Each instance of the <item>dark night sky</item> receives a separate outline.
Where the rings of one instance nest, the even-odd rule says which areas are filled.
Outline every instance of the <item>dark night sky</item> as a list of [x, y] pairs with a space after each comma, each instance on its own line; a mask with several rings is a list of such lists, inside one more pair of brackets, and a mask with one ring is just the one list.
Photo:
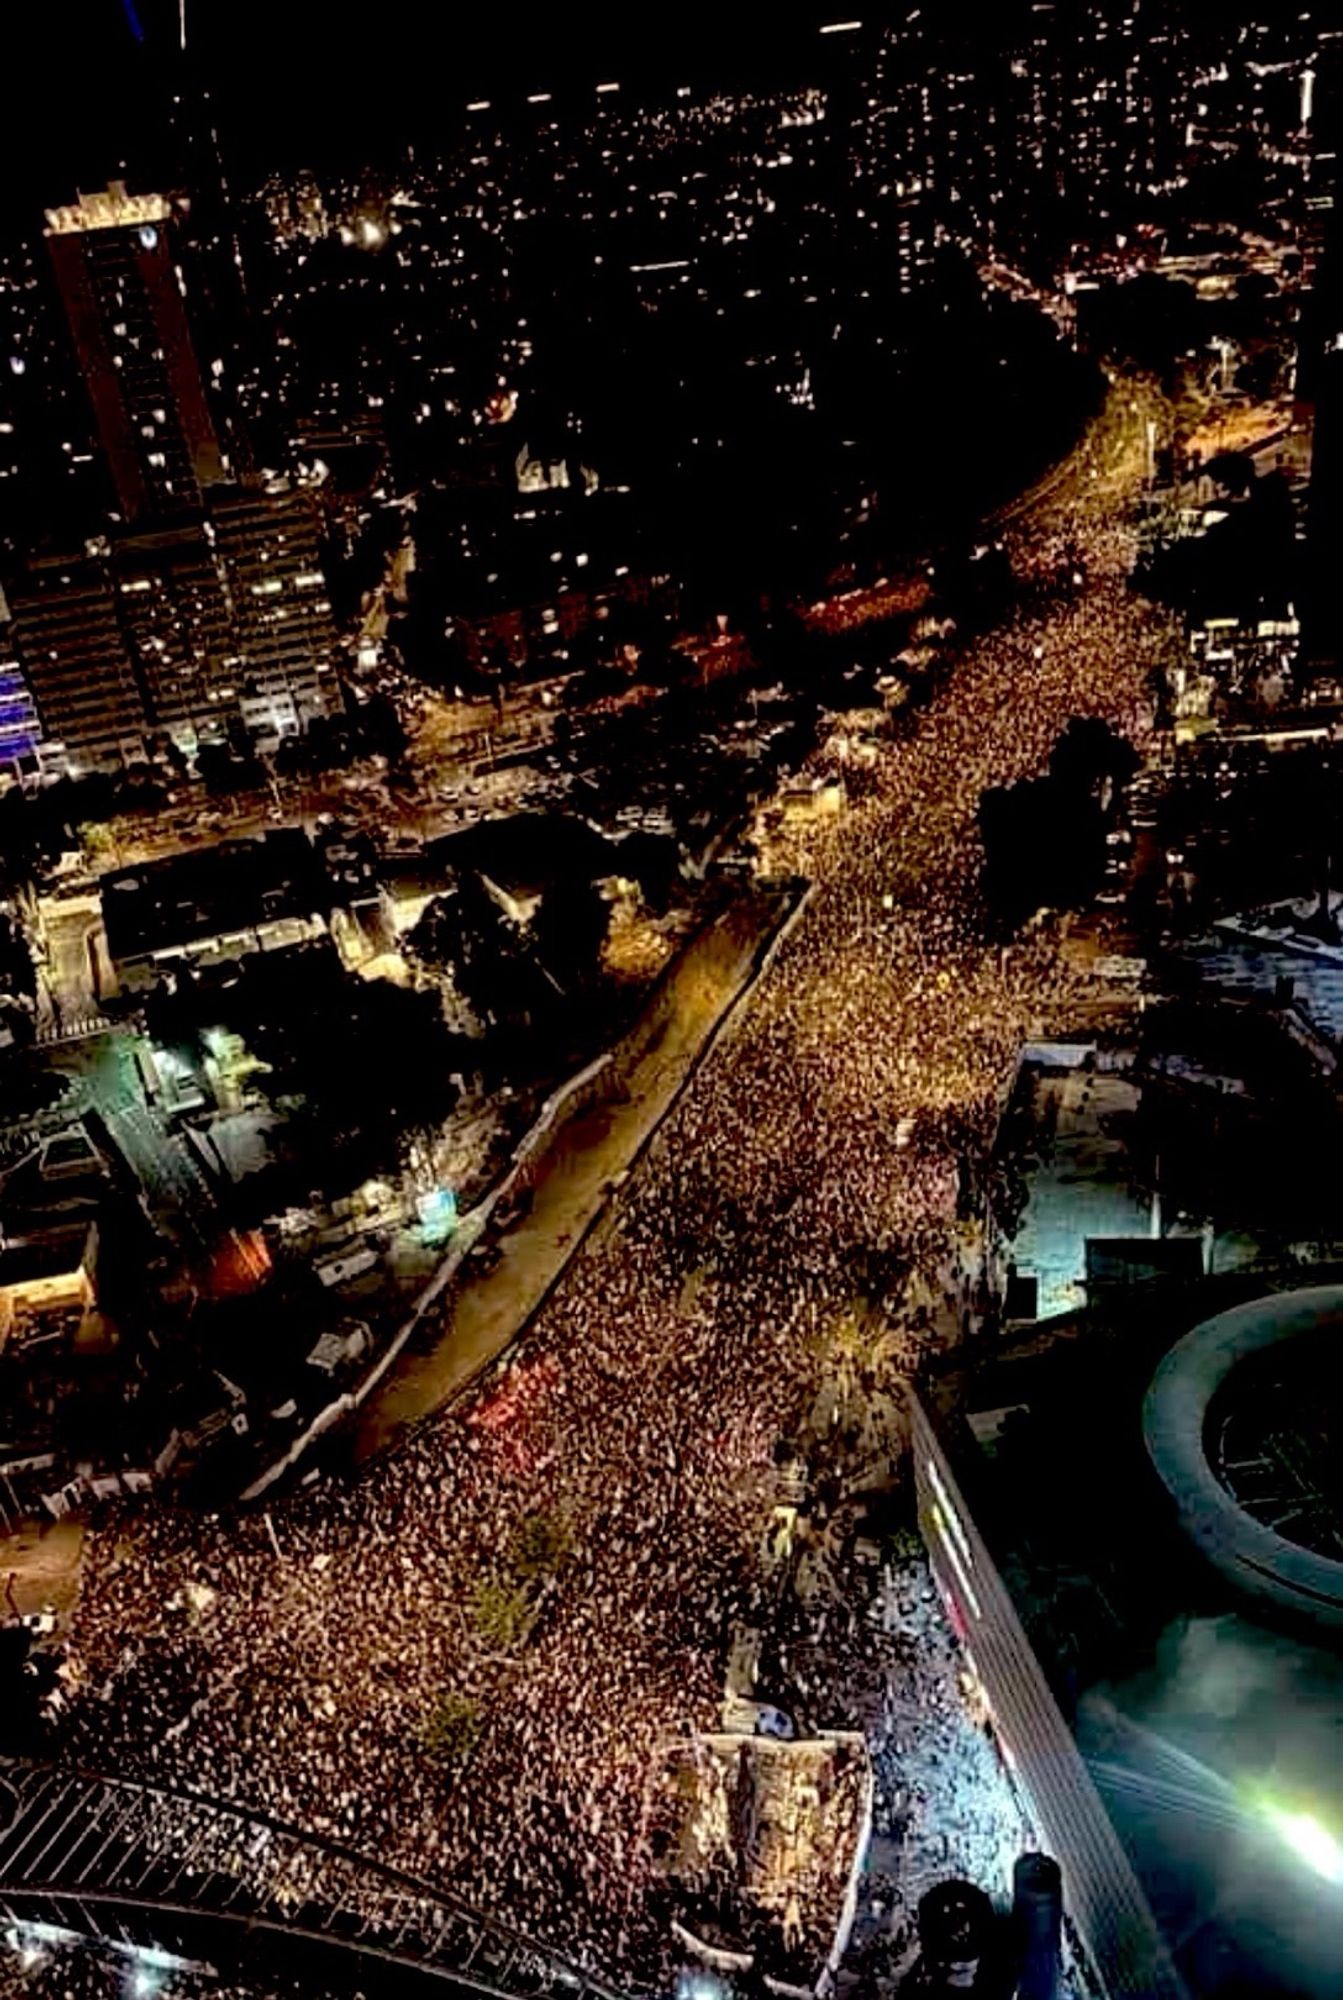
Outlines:
[[[467, 98], [643, 75], [744, 79], [797, 70], [817, 47], [816, 22], [845, 17], [844, 5], [717, 7], [695, 0], [678, 5], [510, 6], [498, 0], [376, 0], [188, 0], [190, 44], [212, 91], [228, 153], [240, 170], [312, 157], [335, 162], [386, 153], [409, 136], [425, 146], [455, 125]], [[170, 59], [177, 43], [177, 0], [9, 0], [0, 51], [13, 89], [0, 130], [6, 184], [22, 199], [54, 199], [103, 176], [118, 155], [145, 144], [161, 89], [160, 59]]]

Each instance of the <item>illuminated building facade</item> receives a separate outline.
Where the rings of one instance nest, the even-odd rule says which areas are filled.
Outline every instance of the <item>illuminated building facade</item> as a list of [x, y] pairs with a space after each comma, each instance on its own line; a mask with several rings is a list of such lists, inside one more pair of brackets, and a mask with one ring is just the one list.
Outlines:
[[911, 1427], [919, 1521], [943, 1603], [989, 1703], [1000, 1745], [1024, 1789], [1027, 1808], [1063, 1869], [1065, 1905], [1107, 2000], [1188, 2000], [1187, 1989], [1170, 1962], [1151, 1911], [1008, 1590], [964, 1498], [941, 1435], [924, 1401], [911, 1395]]
[[18, 775], [21, 769], [37, 756], [42, 737], [41, 726], [34, 701], [17, 659], [5, 657], [3, 645], [0, 641], [0, 779], [7, 774]]
[[342, 701], [336, 670], [336, 634], [321, 561], [321, 516], [315, 496], [302, 489], [276, 492], [232, 492], [218, 497], [211, 509], [209, 527], [228, 594], [234, 630], [236, 678], [230, 687], [247, 734], [264, 745], [303, 730], [313, 721], [339, 711]]
[[41, 728], [35, 705], [17, 660], [3, 657], [3, 647], [0, 645], [0, 779], [7, 773], [16, 773], [20, 765], [35, 757], [41, 741]]
[[1325, 219], [1325, 239], [1313, 289], [1302, 315], [1302, 348], [1298, 369], [1298, 394], [1314, 413], [1310, 488], [1307, 519], [1304, 636], [1306, 666], [1318, 673], [1337, 674], [1343, 667], [1343, 590], [1340, 586], [1340, 558], [1343, 554], [1343, 179], [1343, 41], [1340, 37], [1314, 86], [1315, 114], [1320, 129], [1322, 158], [1318, 195]]
[[320, 559], [320, 515], [310, 493], [229, 492], [217, 495], [207, 517], [119, 537], [74, 557], [32, 562], [14, 598], [15, 647], [48, 744], [43, 760], [75, 772], [144, 760], [170, 740], [188, 757], [202, 744], [243, 734], [264, 749], [341, 709], [342, 701], [336, 670], [336, 637]]
[[33, 767], [43, 738], [35, 702], [19, 661], [7, 601], [0, 590], [0, 784], [16, 780]]
[[18, 654], [49, 745], [61, 745], [67, 769], [74, 773], [140, 758], [151, 722], [118, 613], [117, 599], [106, 555], [95, 553], [68, 557], [52, 556], [31, 562], [12, 600]]
[[171, 737], [188, 753], [201, 741], [224, 737], [237, 705], [232, 697], [240, 668], [230, 604], [211, 540], [197, 523], [187, 527], [152, 530], [118, 540], [113, 559], [118, 611], [156, 732]]
[[204, 492], [228, 475], [187, 320], [181, 274], [173, 258], [171, 206], [161, 195], [131, 195], [115, 181], [108, 190], [46, 212], [48, 249], [121, 511], [129, 522], [198, 508]]

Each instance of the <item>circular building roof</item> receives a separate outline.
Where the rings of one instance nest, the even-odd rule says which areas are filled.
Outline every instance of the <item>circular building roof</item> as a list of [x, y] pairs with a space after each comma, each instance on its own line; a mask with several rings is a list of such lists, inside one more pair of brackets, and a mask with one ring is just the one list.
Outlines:
[[1194, 1328], [1167, 1353], [1153, 1376], [1143, 1407], [1144, 1437], [1154, 1467], [1177, 1505], [1184, 1529], [1209, 1559], [1238, 1585], [1320, 1618], [1343, 1623], [1343, 1486], [1335, 1450], [1343, 1409], [1336, 1387], [1343, 1378], [1343, 1285], [1269, 1295], [1225, 1311]]

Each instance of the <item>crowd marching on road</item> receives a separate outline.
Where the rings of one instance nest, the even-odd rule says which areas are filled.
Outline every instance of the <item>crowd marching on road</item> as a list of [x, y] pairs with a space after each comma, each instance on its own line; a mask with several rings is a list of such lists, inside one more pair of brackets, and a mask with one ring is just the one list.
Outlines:
[[[1024, 1035], [1065, 1007], [1072, 977], [1043, 933], [1003, 951], [984, 941], [975, 811], [983, 788], [1040, 771], [1070, 718], [1097, 714], [1140, 739], [1167, 622], [1131, 591], [1128, 505], [1144, 473], [1146, 411], [1117, 392], [1066, 477], [1007, 531], [1019, 571], [1056, 548], [1085, 559], [1084, 588], [1032, 597], [992, 631], [967, 642], [919, 715], [887, 744], [845, 813], [787, 836], [816, 893], [753, 998], [671, 1114], [606, 1229], [577, 1260], [502, 1376], [346, 1485], [329, 1480], [274, 1514], [275, 1545], [262, 1518], [135, 1517], [94, 1530], [72, 1634], [67, 1754], [88, 1764], [238, 1799], [388, 1860], [636, 1983], [653, 1959], [644, 1916], [649, 1864], [639, 1836], [658, 1742], [717, 1718], [728, 1628], [750, 1610], [781, 1440], [815, 1400], [828, 1328], [861, 1297], [901, 1335], [904, 1363], [946, 1330], [936, 1310], [909, 1307], [911, 1274], [938, 1290], [954, 1243], [961, 1162], [987, 1142], [1003, 1078]], [[530, 1597], [526, 1631], [499, 1627], [523, 1523], [539, 1514], [554, 1526], [551, 1572]], [[446, 1751], [427, 1724], [447, 1699], [469, 1720]]]

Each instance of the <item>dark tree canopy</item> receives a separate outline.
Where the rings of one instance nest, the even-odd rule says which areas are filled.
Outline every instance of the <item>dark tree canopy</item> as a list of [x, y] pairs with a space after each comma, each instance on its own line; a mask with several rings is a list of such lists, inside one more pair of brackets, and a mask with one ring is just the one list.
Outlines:
[[256, 1079], [266, 1095], [289, 1115], [288, 1136], [310, 1164], [310, 1185], [329, 1193], [344, 1193], [367, 1177], [397, 1166], [407, 1140], [442, 1123], [457, 1101], [452, 1075], [463, 1068], [463, 1045], [446, 1030], [434, 995], [409, 992], [386, 981], [349, 978], [333, 951], [319, 949], [249, 956], [227, 981], [183, 982], [174, 998], [157, 1001], [149, 1016], [155, 1033], [180, 1047], [201, 1046], [207, 1028], [231, 1028], [267, 1067]]
[[265, 783], [264, 772], [254, 756], [239, 756], [225, 744], [203, 744], [198, 750], [196, 760], [197, 773], [211, 796], [225, 796], [233, 792], [260, 788]]
[[528, 1018], [539, 1000], [537, 969], [522, 928], [511, 919], [476, 872], [462, 872], [449, 890], [433, 899], [407, 941], [407, 954], [427, 969], [450, 972], [457, 992], [486, 1026], [521, 1022]]
[[5, 1116], [13, 1118], [33, 1116], [59, 1102], [70, 1088], [69, 1079], [42, 1062], [20, 1052], [0, 1052], [0, 1109]]
[[567, 996], [590, 985], [598, 973], [601, 952], [609, 927], [611, 911], [608, 903], [593, 884], [580, 880], [567, 880], [548, 888], [532, 921], [532, 943], [542, 966]]
[[1198, 298], [1191, 284], [1147, 271], [1136, 278], [1102, 287], [1089, 304], [1089, 318], [1102, 343], [1115, 353], [1145, 368], [1162, 369], [1199, 342], [1201, 327]]
[[1059, 784], [1077, 793], [1099, 793], [1107, 780], [1117, 784], [1127, 781], [1138, 768], [1139, 758], [1131, 743], [1116, 732], [1109, 723], [1099, 717], [1073, 718], [1057, 742], [1050, 758], [1050, 776]]
[[980, 799], [980, 827], [985, 849], [984, 889], [992, 909], [1011, 928], [1015, 928], [1040, 908], [1073, 908], [1086, 901], [1098, 883], [1103, 854], [1103, 819], [1096, 801], [1048, 777], [990, 790]]
[[1235, 451], [1221, 451], [1209, 458], [1202, 468], [1205, 475], [1230, 493], [1243, 496], [1253, 484], [1256, 476], [1253, 461], [1246, 453]]

